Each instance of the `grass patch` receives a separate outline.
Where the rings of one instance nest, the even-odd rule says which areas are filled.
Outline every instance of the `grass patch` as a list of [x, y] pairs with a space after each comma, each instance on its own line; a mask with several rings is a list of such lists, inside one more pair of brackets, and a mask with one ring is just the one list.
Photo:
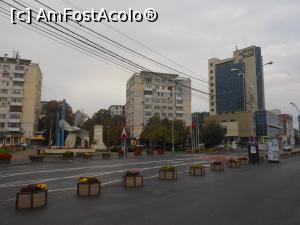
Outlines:
[[16, 150], [7, 149], [1, 148], [0, 149], [0, 153], [5, 153], [12, 154], [16, 153]]

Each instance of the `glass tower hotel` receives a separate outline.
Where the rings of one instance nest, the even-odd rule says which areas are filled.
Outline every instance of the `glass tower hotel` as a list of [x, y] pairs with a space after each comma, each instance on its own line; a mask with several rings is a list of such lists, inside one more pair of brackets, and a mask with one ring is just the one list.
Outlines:
[[226, 128], [227, 132], [226, 136], [228, 137], [245, 139], [251, 136], [256, 136], [256, 122], [255, 111], [265, 111], [264, 79], [263, 66], [263, 61], [260, 47], [252, 46], [241, 50], [236, 49], [233, 53], [233, 58], [221, 59], [213, 58], [208, 60], [209, 86], [210, 98], [209, 107], [210, 115], [209, 120], [215, 120], [221, 123], [222, 126]]

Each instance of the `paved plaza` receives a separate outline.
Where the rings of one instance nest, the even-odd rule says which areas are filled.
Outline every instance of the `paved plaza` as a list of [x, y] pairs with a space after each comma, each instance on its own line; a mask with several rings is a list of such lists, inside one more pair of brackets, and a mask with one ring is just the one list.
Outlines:
[[[98, 224], [109, 225], [127, 224], [140, 225], [178, 225], [184, 224], [235, 225], [251, 224], [262, 225], [295, 225], [300, 224], [299, 204], [300, 177], [299, 168], [300, 158], [292, 158], [282, 161], [278, 164], [271, 164], [267, 162], [257, 165], [245, 165], [237, 169], [230, 169], [225, 167], [225, 172], [217, 173], [206, 169], [206, 177], [191, 177], [187, 172], [190, 164], [200, 162], [209, 166], [210, 162], [217, 159], [226, 161], [231, 155], [178, 154], [174, 155], [129, 158], [125, 160], [121, 159], [85, 161], [47, 163], [36, 165], [24, 165], [5, 167], [1, 167], [0, 178], [0, 225], [16, 224], [33, 225], [37, 224], [78, 225]], [[15, 210], [15, 195], [21, 185], [41, 181], [46, 182], [49, 186], [48, 204], [46, 208], [31, 210]], [[78, 177], [83, 175], [100, 176], [102, 184], [101, 196], [93, 198], [77, 198], [76, 193], [76, 184]], [[140, 169], [145, 178], [144, 187], [136, 189], [125, 189], [121, 182], [123, 171], [131, 168]], [[178, 181], [160, 181], [157, 176], [160, 165], [176, 165], [178, 172]]]

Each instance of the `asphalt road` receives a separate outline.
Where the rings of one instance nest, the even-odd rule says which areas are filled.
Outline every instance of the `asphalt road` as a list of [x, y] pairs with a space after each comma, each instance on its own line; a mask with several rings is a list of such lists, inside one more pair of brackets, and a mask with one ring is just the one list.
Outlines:
[[[278, 164], [270, 164], [266, 162], [260, 165], [249, 165], [236, 169], [227, 169], [222, 173], [214, 173], [207, 170], [206, 177], [191, 177], [186, 172], [190, 164], [196, 162], [201, 162], [208, 164], [213, 158], [202, 155], [189, 154], [141, 158], [134, 158], [126, 160], [118, 159], [114, 160], [78, 161], [71, 163], [53, 163], [38, 165], [17, 166], [8, 168], [1, 168], [0, 177], [0, 225], [14, 224], [85, 225], [92, 224], [115, 225], [121, 224], [146, 225], [208, 224], [212, 225], [233, 224], [241, 225], [245, 224], [280, 225], [300, 224], [300, 196], [298, 192], [300, 188], [300, 175], [299, 170], [300, 158], [283, 160]], [[21, 185], [44, 180], [49, 186], [49, 198], [47, 207], [34, 210], [14, 210], [15, 195]], [[91, 198], [76, 198], [76, 182], [80, 175], [87, 175], [100, 176], [102, 183], [101, 197]], [[124, 189], [121, 184], [121, 178], [124, 171], [129, 168], [136, 168], [141, 169], [145, 179], [145, 184], [143, 188], [135, 189]], [[160, 165], [177, 165], [179, 176], [179, 180], [172, 182], [159, 181], [157, 175]]]

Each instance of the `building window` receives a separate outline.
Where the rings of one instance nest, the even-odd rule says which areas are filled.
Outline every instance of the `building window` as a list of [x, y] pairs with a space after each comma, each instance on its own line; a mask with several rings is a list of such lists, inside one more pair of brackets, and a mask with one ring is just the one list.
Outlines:
[[25, 82], [19, 81], [14, 81], [13, 84], [14, 86], [23, 87], [24, 83]]
[[21, 103], [22, 102], [22, 98], [16, 97], [12, 97], [11, 100], [11, 102], [17, 103]]
[[145, 109], [152, 109], [152, 105], [146, 104], [145, 107]]
[[8, 94], [8, 89], [1, 89], [1, 94]]
[[0, 102], [7, 102], [7, 98], [5, 97], [0, 97]]
[[183, 104], [183, 100], [181, 99], [177, 99], [176, 102], [176, 104]]
[[173, 117], [173, 113], [169, 113], [168, 115], [169, 117]]
[[144, 95], [152, 95], [152, 91], [144, 91]]
[[212, 101], [211, 106], [214, 106], [214, 102], [213, 103]]
[[6, 118], [6, 114], [0, 114], [0, 119], [5, 119]]
[[213, 67], [213, 63], [210, 63], [210, 67]]
[[24, 78], [24, 74], [18, 73], [14, 73], [14, 77], [16, 78], [20, 78], [23, 79]]
[[213, 80], [214, 77], [212, 76], [210, 76], [210, 80]]
[[211, 108], [211, 112], [214, 112], [214, 108]]
[[160, 106], [155, 106], [155, 110], [159, 110], [160, 108]]
[[3, 65], [3, 69], [6, 70], [10, 70], [11, 68], [11, 66], [9, 65]]
[[9, 78], [9, 73], [2, 73], [2, 77], [5, 78]]
[[176, 106], [176, 110], [178, 111], [182, 111], [183, 109], [183, 107], [181, 106]]
[[181, 113], [176, 113], [176, 117], [183, 117], [183, 114]]
[[213, 70], [210, 70], [210, 74], [213, 74]]
[[15, 70], [21, 70], [21, 71], [25, 70], [25, 66], [21, 65], [16, 65], [15, 68]]
[[9, 124], [8, 122], [8, 127], [15, 128], [19, 128], [20, 127], [20, 123], [16, 123], [10, 122]]
[[211, 83], [210, 86], [213, 87], [214, 85], [214, 83]]
[[22, 106], [10, 106], [10, 112], [22, 112]]
[[0, 123], [0, 128], [5, 128], [5, 123]]
[[23, 92], [21, 90], [17, 89], [13, 89], [12, 92], [12, 94], [21, 94]]
[[145, 116], [150, 117], [152, 116], [152, 112], [146, 111], [144, 113]]
[[168, 110], [172, 110], [172, 106], [168, 106]]

